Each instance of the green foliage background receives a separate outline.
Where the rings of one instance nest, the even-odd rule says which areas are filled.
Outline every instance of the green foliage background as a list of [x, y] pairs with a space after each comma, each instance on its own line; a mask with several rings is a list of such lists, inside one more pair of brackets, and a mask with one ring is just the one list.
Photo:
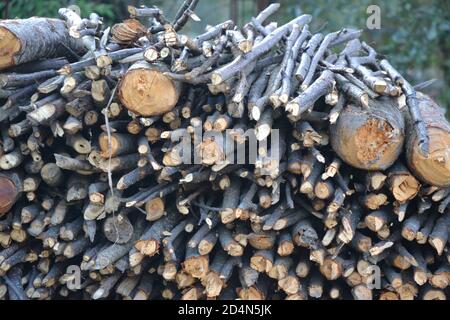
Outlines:
[[[282, 6], [276, 18], [280, 23], [286, 21], [299, 14], [308, 13], [314, 15], [311, 30], [334, 31], [344, 27], [352, 27], [364, 29], [363, 39], [374, 47], [379, 53], [384, 55], [414, 84], [431, 79], [438, 80], [424, 91], [437, 99], [450, 115], [448, 106], [450, 101], [449, 83], [450, 79], [450, 0], [392, 0], [388, 1], [358, 0], [279, 0]], [[126, 5], [130, 4], [137, 5], [144, 4], [148, 6], [155, 5], [161, 7], [170, 19], [182, 0], [151, 0], [147, 1], [129, 0], [1, 0], [0, 8], [4, 17], [56, 16], [58, 8], [69, 5], [77, 5], [81, 10], [82, 15], [87, 16], [92, 10], [103, 16], [107, 24], [127, 17]], [[189, 33], [199, 33], [208, 24], [215, 24], [231, 17], [231, 0], [201, 0], [195, 12], [202, 18], [201, 22], [190, 22], [184, 31]], [[267, 0], [237, 0], [237, 23], [242, 24], [256, 14], [258, 2], [263, 3], [272, 2]], [[381, 30], [366, 30], [367, 9], [368, 5], [378, 5], [381, 10]]]

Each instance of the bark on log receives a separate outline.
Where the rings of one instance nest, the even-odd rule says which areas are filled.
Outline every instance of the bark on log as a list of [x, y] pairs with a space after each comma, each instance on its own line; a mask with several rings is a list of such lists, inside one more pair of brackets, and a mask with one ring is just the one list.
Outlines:
[[40, 18], [34, 17], [29, 19], [3, 20], [0, 24], [0, 37], [2, 40], [0, 47], [0, 69], [6, 68], [42, 58], [49, 58], [61, 56], [67, 52], [67, 47], [76, 52], [83, 52], [83, 45], [80, 41], [69, 36], [68, 30], [64, 21], [57, 19]]
[[406, 158], [409, 167], [413, 172], [421, 181], [434, 185], [442, 187], [446, 187], [450, 186], [450, 124], [446, 121], [443, 109], [439, 106], [427, 95], [417, 92], [418, 107], [425, 123], [427, 133], [429, 140], [429, 154], [427, 157], [423, 155], [420, 149], [418, 136], [414, 129], [414, 125], [408, 116], [407, 125]]

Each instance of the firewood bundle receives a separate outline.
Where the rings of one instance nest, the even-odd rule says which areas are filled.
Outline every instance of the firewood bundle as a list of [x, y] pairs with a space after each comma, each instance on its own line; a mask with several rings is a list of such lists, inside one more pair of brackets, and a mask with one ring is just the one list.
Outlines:
[[187, 21], [200, 19], [194, 12], [198, 0], [186, 0], [170, 22], [159, 8], [129, 7], [130, 19], [107, 28], [96, 13], [84, 19], [65, 7], [59, 10], [60, 19], [36, 18], [0, 21], [0, 96], [3, 100], [0, 115], [0, 299], [353, 299], [446, 299], [449, 281], [450, 126], [441, 109], [427, 96], [419, 92], [367, 43], [359, 40], [360, 30], [344, 29], [324, 35], [309, 29], [310, 15], [302, 15], [283, 25], [268, 20], [280, 5], [273, 3], [241, 28], [229, 20], [208, 28], [194, 38], [181, 31]]

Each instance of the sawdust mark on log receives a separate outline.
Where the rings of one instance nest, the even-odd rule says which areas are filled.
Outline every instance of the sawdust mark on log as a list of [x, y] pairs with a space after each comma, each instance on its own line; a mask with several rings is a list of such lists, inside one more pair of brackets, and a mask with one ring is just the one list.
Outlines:
[[370, 163], [378, 160], [383, 154], [387, 147], [390, 143], [393, 135], [393, 127], [386, 121], [374, 118], [370, 118], [364, 125], [357, 129], [355, 143], [358, 148], [357, 155], [356, 155], [359, 160], [366, 163]]

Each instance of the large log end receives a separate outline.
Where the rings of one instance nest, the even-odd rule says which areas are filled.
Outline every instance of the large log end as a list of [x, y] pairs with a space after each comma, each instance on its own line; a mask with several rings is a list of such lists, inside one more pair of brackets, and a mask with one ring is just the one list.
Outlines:
[[69, 36], [65, 21], [47, 18], [34, 17], [26, 19], [18, 19], [4, 20], [0, 21], [0, 70], [27, 62], [36, 60], [43, 58], [57, 57], [66, 53], [67, 47], [77, 53], [85, 50], [82, 42]]
[[450, 124], [446, 121], [443, 110], [429, 97], [421, 93], [417, 93], [420, 112], [426, 124], [429, 141], [429, 153], [428, 157], [424, 156], [420, 151], [419, 140], [416, 133], [409, 129], [408, 141], [406, 150], [407, 156], [408, 166], [418, 178], [424, 182], [441, 187], [445, 187], [450, 186]]
[[345, 162], [354, 167], [365, 170], [384, 170], [391, 166], [397, 159], [402, 150], [404, 139], [404, 122], [397, 107], [388, 102], [379, 102], [371, 101], [371, 105], [369, 109], [362, 109], [353, 105], [348, 105], [342, 112], [336, 124], [331, 127], [331, 139], [332, 147], [336, 152]]
[[171, 110], [177, 103], [180, 94], [181, 84], [170, 79], [163, 74], [165, 72], [161, 68], [145, 63], [140, 63], [131, 67], [122, 80], [119, 89], [119, 97], [124, 106], [129, 110], [139, 115], [148, 117], [163, 114]]
[[0, 70], [11, 66], [15, 65], [14, 56], [20, 52], [21, 48], [21, 44], [18, 38], [10, 31], [4, 27], [0, 27]]
[[16, 186], [11, 179], [7, 178], [8, 177], [1, 176], [0, 179], [0, 215], [5, 213], [9, 211], [13, 205], [18, 195], [18, 191]]

